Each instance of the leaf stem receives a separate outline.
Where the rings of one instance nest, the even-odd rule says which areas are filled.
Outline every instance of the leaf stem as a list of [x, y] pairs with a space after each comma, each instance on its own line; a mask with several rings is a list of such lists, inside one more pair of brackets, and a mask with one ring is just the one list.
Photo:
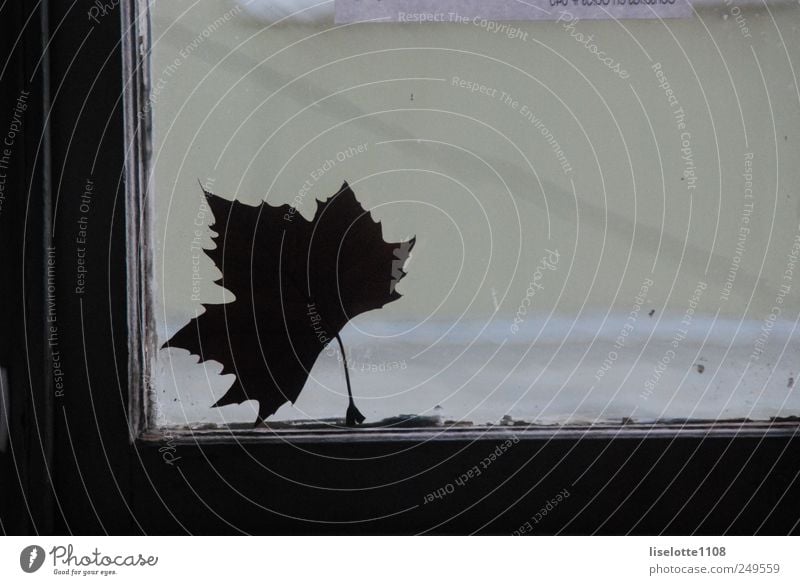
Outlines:
[[338, 332], [335, 336], [340, 348], [343, 360], [346, 381], [349, 401], [346, 416], [346, 426], [355, 426], [363, 422], [365, 419], [364, 415], [359, 411], [355, 405], [352, 392], [346, 355], [343, 343]]

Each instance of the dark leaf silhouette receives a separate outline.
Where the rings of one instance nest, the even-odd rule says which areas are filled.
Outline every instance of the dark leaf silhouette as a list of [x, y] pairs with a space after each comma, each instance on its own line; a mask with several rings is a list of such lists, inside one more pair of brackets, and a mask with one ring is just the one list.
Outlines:
[[219, 304], [204, 304], [205, 311], [176, 333], [165, 345], [188, 350], [202, 361], [215, 360], [223, 364], [222, 374], [233, 373], [237, 378], [227, 393], [213, 406], [236, 404], [252, 399], [260, 402], [257, 425], [288, 401], [293, 403], [298, 397], [317, 358], [326, 345], [336, 338], [342, 351], [349, 397], [346, 422], [351, 427], [365, 419], [354, 405], [344, 348], [338, 333], [351, 318], [401, 298], [394, 287], [405, 274], [403, 266], [416, 240], [389, 244], [383, 240], [381, 227], [359, 203], [346, 181], [339, 191], [325, 202], [318, 202], [314, 219], [307, 221], [289, 205], [275, 207], [265, 203], [253, 206], [223, 198], [203, 190], [214, 217], [215, 248], [205, 251], [223, 274], [217, 283], [235, 295], [235, 301]]

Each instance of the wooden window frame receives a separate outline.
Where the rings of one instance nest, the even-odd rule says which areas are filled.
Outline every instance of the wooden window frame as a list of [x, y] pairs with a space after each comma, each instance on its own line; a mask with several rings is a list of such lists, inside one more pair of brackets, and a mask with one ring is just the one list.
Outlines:
[[154, 294], [151, 284], [154, 280], [153, 259], [155, 252], [147, 230], [154, 216], [153, 194], [144, 193], [150, 171], [152, 109], [148, 105], [150, 68], [146, 47], [150, 46], [148, 0], [122, 0], [124, 27], [128, 32], [124, 37], [123, 68], [126, 85], [125, 93], [126, 173], [129, 178], [126, 191], [128, 262], [128, 274], [132, 301], [128, 306], [130, 341], [129, 388], [142, 390], [131, 392], [130, 401], [132, 440], [158, 443], [167, 437], [170, 441], [189, 443], [198, 441], [239, 443], [243, 442], [284, 442], [307, 443], [347, 441], [415, 441], [446, 440], [451, 441], [504, 440], [511, 436], [539, 439], [636, 438], [685, 436], [699, 438], [713, 436], [724, 438], [737, 437], [794, 436], [800, 428], [800, 421], [782, 420], [772, 422], [756, 421], [691, 421], [672, 423], [575, 425], [557, 426], [472, 426], [468, 428], [442, 428], [352, 429], [279, 431], [267, 429], [193, 429], [161, 431], [152, 424], [148, 403], [156, 393], [153, 385], [157, 346], [155, 337]]
[[[740, 425], [651, 428], [632, 426], [560, 429], [555, 432], [513, 429], [519, 441], [478, 478], [433, 504], [425, 504], [426, 495], [442, 488], [482, 461], [507, 435], [508, 430], [474, 428], [464, 432], [341, 433], [336, 436], [267, 436], [251, 432], [186, 432], [177, 437], [150, 433], [140, 408], [147, 379], [141, 365], [154, 349], [142, 310], [149, 261], [145, 253], [129, 256], [132, 248], [146, 251], [139, 231], [147, 217], [142, 195], [148, 144], [136, 132], [133, 116], [146, 96], [134, 57], [147, 37], [147, 21], [137, 20], [143, 3], [126, 0], [110, 9], [97, 26], [87, 22], [88, 4], [46, 0], [28, 5], [8, 3], [0, 23], [0, 44], [14, 45], [10, 75], [32, 94], [25, 119], [26, 138], [18, 144], [11, 184], [19, 197], [7, 200], [1, 216], [4, 266], [15, 285], [0, 317], [13, 342], [1, 346], [0, 360], [10, 371], [9, 449], [0, 453], [0, 528], [8, 534], [165, 534], [312, 533], [317, 534], [512, 533], [530, 523], [533, 534], [782, 534], [798, 532], [800, 493], [797, 426]], [[89, 285], [79, 304], [69, 289], [74, 283], [75, 194], [93, 168], [99, 195], [93, 204]], [[57, 250], [58, 327], [67, 368], [63, 396], [55, 396], [47, 334], [47, 254], [49, 244]], [[536, 522], [537, 511], [565, 488], [572, 493], [567, 501]], [[114, 100], [123, 92], [124, 108]]]

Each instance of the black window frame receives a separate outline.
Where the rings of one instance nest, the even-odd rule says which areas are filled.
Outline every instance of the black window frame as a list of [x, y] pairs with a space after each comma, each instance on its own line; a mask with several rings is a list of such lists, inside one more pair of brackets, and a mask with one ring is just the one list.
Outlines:
[[[2, 92], [6, 114], [20, 89], [29, 88], [31, 101], [25, 115], [25, 141], [17, 145], [13, 181], [18, 196], [2, 213], [3, 258], [12, 282], [2, 316], [8, 332], [0, 357], [10, 371], [9, 449], [1, 456], [0, 513], [0, 528], [11, 534], [385, 533], [684, 534], [796, 534], [800, 519], [797, 420], [768, 425], [747, 422], [655, 428], [638, 425], [560, 430], [478, 429], [445, 432], [339, 433], [332, 436], [266, 437], [247, 432], [194, 431], [177, 434], [151, 434], [141, 410], [145, 378], [139, 365], [151, 357], [153, 328], [140, 313], [146, 295], [147, 253], [130, 263], [127, 250], [147, 251], [140, 237], [149, 212], [141, 196], [148, 146], [136, 123], [145, 95], [145, 72], [133, 58], [149, 33], [135, 0], [109, 6], [99, 23], [88, 20], [91, 2], [42, 1], [34, 6], [6, 6], [2, 24], [17, 92]], [[95, 186], [90, 233], [97, 243], [87, 254], [88, 282], [84, 295], [74, 294], [75, 224], [79, 213], [77, 203], [88, 176]], [[426, 504], [426, 499], [481, 462], [512, 434], [520, 440], [477, 479]], [[48, 277], [55, 278], [58, 344], [65, 370], [61, 391], [56, 393], [48, 316]], [[565, 489], [571, 495], [534, 522], [540, 510]], [[55, 269], [48, 273], [49, 248], [55, 249]]]

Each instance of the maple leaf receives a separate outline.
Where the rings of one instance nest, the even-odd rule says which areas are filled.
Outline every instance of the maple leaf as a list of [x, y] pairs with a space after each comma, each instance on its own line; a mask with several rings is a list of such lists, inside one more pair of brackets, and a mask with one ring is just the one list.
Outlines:
[[402, 269], [415, 243], [415, 238], [399, 243], [384, 242], [381, 226], [360, 204], [346, 181], [337, 193], [318, 205], [313, 220], [307, 221], [289, 205], [272, 206], [265, 202], [252, 206], [220, 197], [202, 189], [214, 217], [214, 248], [204, 250], [223, 274], [216, 282], [235, 295], [235, 301], [219, 304], [203, 304], [205, 312], [193, 319], [163, 346], [182, 348], [200, 357], [200, 361], [214, 360], [223, 364], [222, 374], [234, 373], [237, 379], [214, 407], [258, 400], [258, 425], [285, 403], [296, 401], [319, 354], [335, 337], [342, 351], [349, 401], [345, 422], [349, 427], [364, 421], [353, 400], [346, 358], [339, 332], [351, 318], [401, 298], [394, 286], [407, 273]]

